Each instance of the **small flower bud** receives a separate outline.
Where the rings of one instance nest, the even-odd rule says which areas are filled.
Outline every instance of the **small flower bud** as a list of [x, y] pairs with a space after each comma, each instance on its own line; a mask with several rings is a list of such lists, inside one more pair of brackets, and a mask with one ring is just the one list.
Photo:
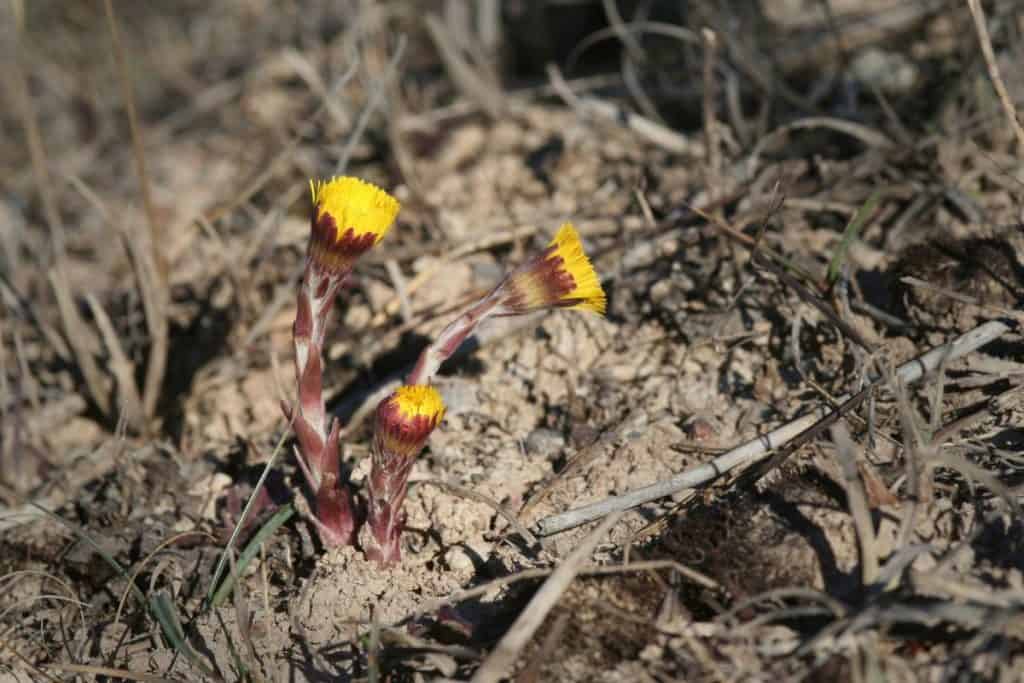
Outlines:
[[405, 516], [401, 509], [406, 495], [408, 478], [415, 459], [424, 446], [430, 434], [444, 416], [445, 408], [439, 392], [430, 385], [408, 385], [401, 387], [379, 404], [376, 413], [371, 469], [367, 482], [367, 520], [359, 535], [360, 543], [367, 557], [385, 565], [397, 562], [400, 557], [400, 535], [404, 526]]

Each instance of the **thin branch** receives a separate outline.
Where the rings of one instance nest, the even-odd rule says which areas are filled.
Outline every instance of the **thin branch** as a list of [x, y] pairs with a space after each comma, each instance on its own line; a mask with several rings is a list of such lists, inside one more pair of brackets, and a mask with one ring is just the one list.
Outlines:
[[971, 12], [991, 81], [997, 93], [1007, 118], [1016, 135], [1019, 144], [1024, 148], [1024, 130], [1017, 116], [1016, 109], [1010, 97], [1000, 73], [986, 24], [984, 12], [979, 0], [966, 0]]
[[541, 625], [545, 618], [573, 581], [598, 544], [622, 515], [621, 512], [610, 516], [580, 544], [548, 578], [500, 641], [495, 649], [482, 664], [471, 679], [472, 683], [496, 683], [510, 671], [520, 653]]
[[[576, 527], [617, 511], [626, 510], [707, 483], [734, 469], [755, 463], [815, 426], [818, 421], [829, 417], [835, 411], [828, 405], [821, 405], [811, 412], [741, 445], [704, 464], [686, 470], [658, 483], [545, 518], [536, 525], [536, 535], [543, 537]], [[896, 376], [906, 383], [915, 382], [936, 369], [944, 359], [954, 360], [972, 352], [1006, 333], [1009, 329], [1003, 322], [989, 321], [946, 344], [900, 366], [896, 371]], [[844, 403], [853, 397], [848, 395], [837, 398], [837, 402]], [[876, 377], [868, 387], [878, 385], [881, 381]]]

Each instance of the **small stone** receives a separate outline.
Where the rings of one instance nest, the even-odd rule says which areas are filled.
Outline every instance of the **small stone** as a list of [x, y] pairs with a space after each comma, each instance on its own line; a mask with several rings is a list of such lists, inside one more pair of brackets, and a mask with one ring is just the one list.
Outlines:
[[554, 430], [546, 428], [539, 428], [534, 430], [527, 436], [525, 444], [527, 452], [532, 454], [549, 455], [562, 449], [565, 445], [565, 439], [560, 433]]

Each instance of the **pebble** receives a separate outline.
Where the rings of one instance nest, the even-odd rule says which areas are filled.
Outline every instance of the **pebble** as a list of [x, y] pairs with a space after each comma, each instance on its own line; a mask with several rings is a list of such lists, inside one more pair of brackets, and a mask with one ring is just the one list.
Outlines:
[[558, 432], [554, 430], [546, 428], [539, 428], [532, 431], [527, 437], [525, 443], [527, 452], [533, 454], [548, 455], [560, 450], [565, 446], [565, 438]]

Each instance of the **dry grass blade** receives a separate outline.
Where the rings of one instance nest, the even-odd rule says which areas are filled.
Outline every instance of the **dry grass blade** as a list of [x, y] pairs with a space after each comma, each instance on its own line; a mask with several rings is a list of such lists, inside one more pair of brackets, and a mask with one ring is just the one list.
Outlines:
[[845, 424], [840, 421], [832, 427], [832, 437], [843, 475], [843, 482], [848, 504], [857, 534], [860, 554], [862, 587], [866, 588], [874, 583], [878, 573], [878, 559], [875, 542], [875, 532], [857, 462], [857, 449]]
[[144, 421], [143, 406], [135, 382], [135, 369], [122, 348], [117, 334], [109, 317], [98, 300], [92, 293], [87, 293], [86, 298], [100, 331], [110, 356], [109, 368], [116, 380], [121, 410], [131, 425], [136, 428], [142, 428]]
[[[112, 0], [105, 0], [104, 6], [114, 52], [124, 102], [127, 112], [138, 179], [149, 230], [147, 235], [148, 251], [144, 259], [136, 258], [136, 278], [142, 297], [151, 343], [143, 395], [144, 414], [148, 418], [154, 417], [166, 367], [168, 348], [168, 323], [166, 307], [167, 293], [167, 266], [160, 246], [163, 241], [150, 193], [150, 183], [147, 171], [143, 136], [136, 109], [127, 61], [121, 40], [113, 7]], [[129, 237], [130, 243], [135, 241], [134, 235]]]
[[104, 415], [111, 416], [111, 406], [108, 385], [109, 379], [103, 375], [92, 353], [91, 346], [95, 336], [79, 315], [62, 269], [59, 264], [49, 272], [49, 278], [57, 303], [65, 335], [73, 351], [75, 360], [81, 373], [90, 397]]
[[497, 645], [496, 649], [487, 658], [473, 676], [472, 683], [495, 683], [510, 671], [516, 659], [560, 598], [578, 574], [583, 564], [588, 561], [594, 549], [620, 517], [619, 513], [608, 516], [565, 560], [548, 578]]
[[15, 315], [27, 321], [38, 330], [41, 335], [48, 343], [61, 360], [68, 362], [71, 360], [71, 352], [58, 331], [48, 323], [37, 316], [31, 304], [19, 294], [5, 273], [0, 272], [0, 296], [7, 307], [13, 311]]
[[[80, 459], [70, 471], [64, 472], [59, 479], [44, 487], [43, 492], [38, 495], [35, 502], [27, 502], [14, 509], [0, 513], [0, 532], [34, 521], [48, 513], [40, 509], [53, 510], [60, 509], [83, 489], [88, 483], [99, 479], [113, 471], [119, 465], [125, 466], [124, 454], [124, 445], [119, 438], [97, 449], [87, 458]], [[149, 445], [128, 453], [128, 461], [143, 462], [156, 452], [156, 446]]]
[[793, 131], [805, 129], [824, 128], [839, 132], [859, 140], [870, 148], [887, 149], [894, 147], [894, 143], [886, 135], [864, 125], [842, 119], [827, 117], [807, 117], [779, 127], [767, 134], [759, 140], [751, 154], [749, 163], [756, 164], [766, 146], [777, 136], [783, 135]]
[[168, 341], [167, 296], [157, 269], [157, 264], [153, 261], [151, 249], [147, 248], [148, 237], [139, 240], [137, 235], [125, 234], [125, 240], [132, 262], [150, 335], [150, 356], [147, 368], [143, 399], [143, 410], [146, 418], [152, 418], [155, 414], [165, 367]]
[[189, 531], [176, 534], [162, 542], [135, 566], [119, 601], [115, 616], [114, 624], [117, 625], [120, 621], [124, 606], [132, 586], [136, 586], [136, 579], [146, 565], [162, 551], [166, 547], [184, 538], [192, 536], [204, 536], [212, 540], [216, 539], [206, 532], [196, 531]]
[[703, 82], [702, 110], [705, 136], [708, 195], [709, 201], [713, 203], [718, 197], [722, 183], [722, 158], [719, 125], [716, 110], [716, 96], [717, 92], [715, 74], [717, 64], [719, 43], [716, 34], [712, 30], [705, 28], [701, 33], [703, 52], [702, 78]]
[[1020, 147], [1024, 150], [1024, 130], [1017, 115], [1016, 108], [1008, 92], [999, 70], [988, 31], [984, 11], [979, 0], [966, 0], [973, 18], [980, 45], [985, 59], [990, 78], [999, 98], [1009, 123], [1017, 138]]
[[385, 95], [389, 90], [390, 83], [395, 74], [404, 54], [407, 42], [406, 35], [400, 35], [394, 52], [384, 72], [371, 92], [369, 98], [358, 119], [355, 128], [348, 138], [334, 170], [334, 175], [342, 175], [346, 170], [355, 147], [362, 138], [371, 116], [381, 104]]
[[[91, 347], [96, 338], [82, 321], [74, 305], [66, 277], [65, 248], [66, 238], [60, 216], [53, 198], [52, 183], [45, 149], [39, 129], [37, 118], [22, 66], [20, 54], [16, 54], [12, 76], [13, 88], [19, 105], [19, 113], [26, 135], [34, 178], [50, 234], [54, 267], [50, 272], [50, 282], [56, 297], [65, 334], [92, 399], [102, 412], [109, 415], [110, 403], [104, 379], [91, 353]], [[21, 28], [15, 34], [20, 35]]]
[[429, 34], [443, 61], [453, 81], [465, 95], [495, 119], [499, 118], [505, 109], [505, 97], [496, 85], [486, 80], [464, 57], [458, 50], [458, 41], [454, 40], [440, 18], [432, 13], [425, 16], [425, 24]]
[[706, 153], [703, 146], [664, 126], [614, 104], [592, 97], [580, 97], [572, 92], [560, 70], [554, 64], [549, 64], [547, 70], [548, 78], [555, 92], [584, 119], [596, 118], [624, 126], [648, 142], [667, 151], [703, 159]]

